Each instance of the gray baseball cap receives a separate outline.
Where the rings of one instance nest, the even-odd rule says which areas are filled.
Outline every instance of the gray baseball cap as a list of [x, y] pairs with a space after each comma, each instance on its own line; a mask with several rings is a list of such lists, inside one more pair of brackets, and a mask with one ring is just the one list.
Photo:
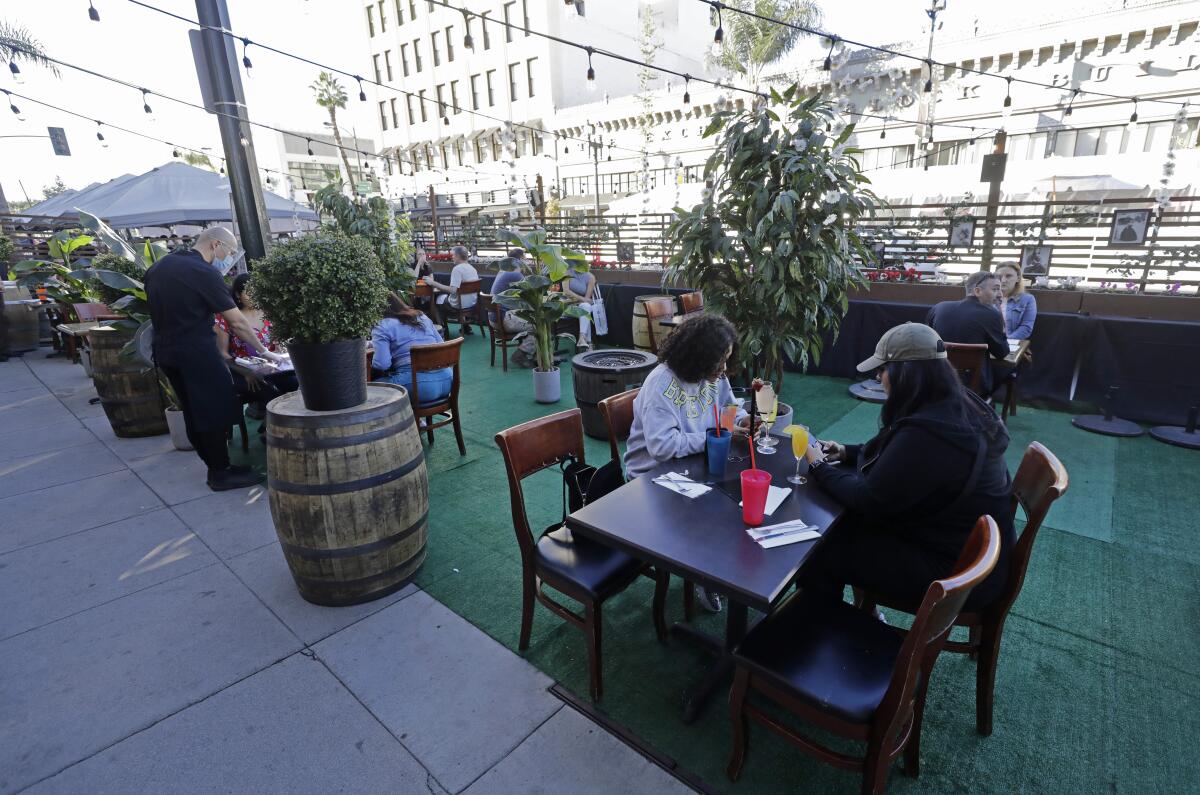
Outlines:
[[858, 372], [869, 372], [877, 369], [890, 362], [930, 360], [947, 358], [944, 344], [937, 332], [927, 325], [909, 322], [888, 330], [879, 340], [874, 355], [857, 365]]

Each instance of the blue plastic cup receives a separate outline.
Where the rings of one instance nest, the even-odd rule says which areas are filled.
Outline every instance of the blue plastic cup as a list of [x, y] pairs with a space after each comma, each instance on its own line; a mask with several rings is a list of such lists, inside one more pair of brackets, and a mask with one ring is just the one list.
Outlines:
[[724, 479], [729, 455], [730, 446], [733, 435], [727, 431], [722, 432], [720, 436], [716, 435], [716, 429], [707, 429], [706, 436], [707, 469], [710, 474], [719, 479]]

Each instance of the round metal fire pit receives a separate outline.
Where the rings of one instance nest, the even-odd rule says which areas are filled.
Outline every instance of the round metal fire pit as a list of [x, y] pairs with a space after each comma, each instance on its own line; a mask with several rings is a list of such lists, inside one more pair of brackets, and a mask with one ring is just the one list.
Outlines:
[[585, 433], [594, 438], [607, 439], [607, 428], [598, 408], [598, 403], [605, 398], [640, 386], [658, 361], [656, 356], [645, 351], [626, 349], [606, 349], [582, 353], [573, 357], [572, 366], [575, 400], [581, 411]]

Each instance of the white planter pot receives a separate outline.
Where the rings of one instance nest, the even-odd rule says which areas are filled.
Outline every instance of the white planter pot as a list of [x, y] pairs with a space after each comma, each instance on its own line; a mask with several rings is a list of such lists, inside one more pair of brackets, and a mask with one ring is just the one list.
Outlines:
[[175, 409], [166, 409], [165, 414], [168, 427], [172, 442], [175, 449], [182, 451], [191, 451], [193, 448], [187, 437], [185, 420], [182, 411]]
[[779, 410], [777, 414], [776, 419], [771, 428], [771, 433], [776, 434], [782, 434], [785, 427], [792, 424], [793, 414], [793, 410], [791, 406], [781, 401], [779, 404]]
[[532, 371], [534, 387], [535, 399], [538, 403], [558, 403], [561, 397], [561, 381], [559, 368], [554, 368], [549, 371], [540, 371], [536, 369]]

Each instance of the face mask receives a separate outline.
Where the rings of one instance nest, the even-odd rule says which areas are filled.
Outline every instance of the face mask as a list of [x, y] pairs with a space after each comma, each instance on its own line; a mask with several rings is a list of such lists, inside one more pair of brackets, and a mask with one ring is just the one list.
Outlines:
[[223, 275], [227, 274], [229, 270], [233, 267], [241, 257], [234, 252], [232, 252], [224, 258], [218, 259], [214, 258], [211, 264]]

